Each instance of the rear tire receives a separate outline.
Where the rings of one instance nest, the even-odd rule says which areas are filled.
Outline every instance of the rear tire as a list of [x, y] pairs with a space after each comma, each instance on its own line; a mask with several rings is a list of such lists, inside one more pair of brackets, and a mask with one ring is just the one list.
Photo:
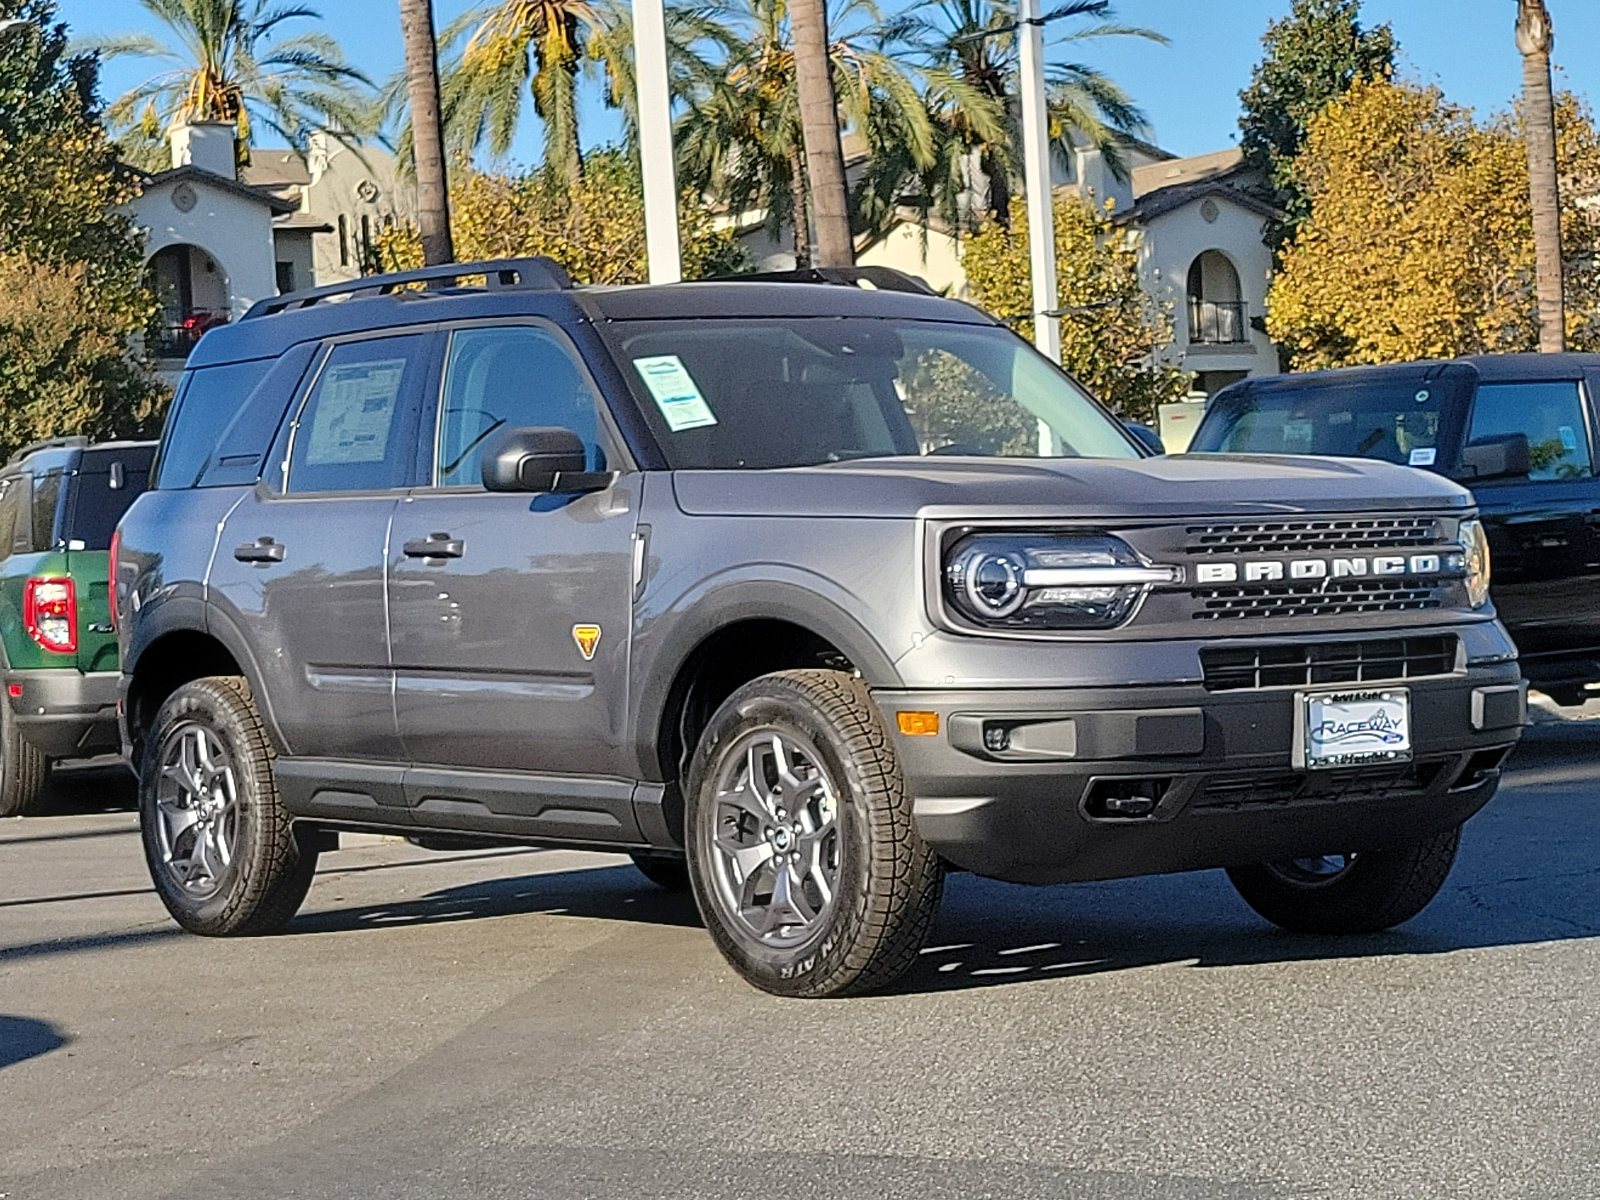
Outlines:
[[274, 777], [274, 752], [245, 681], [236, 677], [208, 677], [180, 686], [161, 706], [147, 740], [140, 779], [139, 805], [142, 840], [155, 888], [172, 917], [189, 932], [210, 936], [256, 935], [280, 931], [298, 910], [311, 884], [318, 855], [316, 830], [296, 830], [280, 801]]
[[1228, 876], [1243, 899], [1261, 916], [1290, 932], [1335, 935], [1372, 933], [1390, 929], [1418, 915], [1439, 892], [1454, 862], [1460, 839], [1459, 826], [1440, 834], [1388, 849], [1229, 869]]
[[680, 893], [688, 890], [690, 886], [687, 862], [683, 855], [679, 855], [646, 851], [630, 852], [630, 859], [645, 878], [667, 892]]
[[22, 737], [8, 699], [0, 701], [0, 817], [37, 815], [44, 809], [45, 789], [50, 769], [50, 759]]
[[757, 988], [782, 996], [819, 998], [861, 993], [890, 985], [914, 966], [939, 903], [944, 873], [939, 859], [917, 834], [912, 818], [912, 800], [876, 704], [861, 680], [837, 671], [803, 670], [766, 675], [741, 687], [714, 713], [697, 749], [688, 775], [686, 824], [689, 873], [699, 910], [719, 950], [738, 973]]

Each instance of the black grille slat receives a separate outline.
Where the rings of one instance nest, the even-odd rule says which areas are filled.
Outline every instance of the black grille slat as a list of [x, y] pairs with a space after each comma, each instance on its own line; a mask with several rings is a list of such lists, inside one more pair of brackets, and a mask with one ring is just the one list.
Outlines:
[[1191, 809], [1233, 810], [1264, 807], [1281, 807], [1304, 802], [1320, 803], [1417, 793], [1429, 788], [1447, 764], [1438, 760], [1324, 772], [1272, 772], [1213, 776], [1190, 800]]
[[1187, 527], [1187, 552], [1197, 556], [1220, 555], [1315, 553], [1358, 553], [1434, 546], [1441, 540], [1437, 517], [1383, 517], [1297, 521], [1231, 522]]
[[1197, 604], [1191, 616], [1198, 620], [1305, 617], [1426, 610], [1443, 607], [1437, 589], [1404, 579], [1346, 579], [1298, 584], [1269, 584], [1196, 588], [1190, 593]]
[[1415, 678], [1448, 674], [1455, 670], [1458, 638], [1450, 634], [1334, 642], [1248, 647], [1218, 647], [1201, 649], [1204, 685], [1208, 691], [1254, 690], [1263, 688], [1400, 682]]

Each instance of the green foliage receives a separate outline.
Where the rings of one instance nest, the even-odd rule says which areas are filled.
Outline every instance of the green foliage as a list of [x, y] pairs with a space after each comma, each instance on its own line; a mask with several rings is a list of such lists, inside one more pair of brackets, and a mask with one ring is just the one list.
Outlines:
[[956, 356], [942, 350], [928, 350], [900, 371], [900, 380], [909, 417], [924, 452], [950, 445], [969, 448], [969, 452], [989, 455], [1026, 456], [1038, 441], [1037, 420], [1026, 412], [1014, 398], [999, 391], [981, 372]]
[[1330, 102], [1339, 98], [1357, 81], [1388, 78], [1393, 70], [1396, 43], [1388, 24], [1364, 30], [1360, 23], [1360, 0], [1294, 0], [1289, 16], [1270, 23], [1262, 42], [1266, 53], [1253, 72], [1250, 85], [1242, 92], [1241, 144], [1247, 162], [1261, 172], [1267, 182], [1267, 198], [1287, 213], [1286, 227], [1274, 236], [1287, 237], [1306, 214], [1306, 199], [1294, 173], [1294, 161], [1303, 146], [1310, 123]]
[[[642, 187], [636, 161], [624, 151], [612, 149], [590, 153], [582, 177], [574, 187], [553, 169], [520, 176], [488, 174], [459, 166], [451, 177], [451, 221], [458, 260], [467, 261], [545, 254], [561, 263], [578, 283], [634, 284], [648, 279]], [[716, 230], [704, 207], [686, 195], [679, 211], [684, 277], [693, 279], [748, 270], [746, 256], [728, 229]], [[406, 269], [422, 265], [420, 239], [414, 226], [385, 227], [376, 238], [382, 270]]]
[[[1537, 348], [1534, 248], [1526, 153], [1517, 119], [1503, 115], [1480, 125], [1468, 110], [1448, 103], [1437, 89], [1380, 80], [1357, 84], [1314, 119], [1294, 174], [1307, 199], [1308, 215], [1285, 250], [1268, 297], [1267, 331], [1287, 350], [1297, 370]], [[1555, 99], [1557, 169], [1561, 182], [1567, 336], [1573, 349], [1600, 349], [1600, 269], [1592, 249], [1600, 243], [1600, 210], [1580, 199], [1600, 174], [1600, 136], [1586, 108], [1568, 93]]]
[[179, 63], [150, 77], [114, 101], [106, 111], [128, 161], [151, 170], [167, 166], [166, 129], [175, 122], [213, 121], [234, 123], [241, 146], [250, 146], [260, 126], [302, 150], [311, 131], [320, 127], [349, 146], [377, 132], [378, 113], [366, 75], [345, 62], [337, 42], [321, 31], [282, 37], [280, 27], [289, 20], [320, 20], [316, 10], [275, 0], [139, 0], [143, 7], [172, 31], [172, 43], [141, 34], [89, 39], [83, 45], [106, 59], [129, 57]]
[[65, 28], [56, 22], [54, 0], [0, 1], [0, 18], [20, 16], [33, 25], [0, 38], [0, 361], [0, 454], [34, 438], [81, 431], [105, 434], [134, 433], [149, 416], [158, 391], [127, 353], [128, 338], [144, 328], [154, 305], [143, 284], [141, 243], [129, 218], [118, 210], [134, 193], [99, 122], [94, 95], [97, 73], [92, 56], [68, 56]]
[[[1067, 198], [1055, 205], [1055, 232], [1063, 367], [1098, 398], [1125, 420], [1153, 421], [1157, 405], [1182, 398], [1188, 390], [1188, 374], [1161, 363], [1155, 355], [1173, 340], [1169, 310], [1146, 293], [1140, 284], [1138, 250], [1104, 212]], [[1017, 214], [1010, 230], [989, 223], [966, 244], [963, 262], [974, 299], [1027, 337], [1032, 335], [1031, 277], [1025, 216]]]

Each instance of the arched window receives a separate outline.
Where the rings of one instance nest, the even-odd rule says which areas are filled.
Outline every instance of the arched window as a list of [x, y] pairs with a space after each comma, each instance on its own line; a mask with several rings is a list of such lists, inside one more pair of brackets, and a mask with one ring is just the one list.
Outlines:
[[159, 313], [149, 332], [149, 348], [160, 358], [184, 358], [207, 329], [230, 320], [227, 278], [218, 261], [201, 247], [186, 244], [174, 244], [162, 248], [151, 257], [146, 266], [146, 281], [158, 301]]
[[1239, 344], [1247, 341], [1245, 305], [1237, 272], [1226, 256], [1219, 251], [1208, 250], [1197, 257], [1189, 268], [1187, 285], [1190, 344]]

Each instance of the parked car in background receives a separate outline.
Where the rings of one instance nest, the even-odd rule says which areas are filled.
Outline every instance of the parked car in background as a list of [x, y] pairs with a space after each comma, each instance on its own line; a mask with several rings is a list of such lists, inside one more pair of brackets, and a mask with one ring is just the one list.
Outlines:
[[1525, 354], [1352, 368], [1242, 380], [1216, 395], [1190, 447], [1191, 452], [1306, 454], [1375, 458], [1434, 471], [1473, 488], [1488, 534], [1493, 564], [1493, 600], [1519, 648], [1524, 675], [1559, 704], [1580, 704], [1590, 695], [1584, 685], [1600, 681], [1600, 478], [1596, 472], [1597, 397], [1600, 393], [1600, 354]]
[[0, 707], [0, 817], [37, 812], [53, 760], [89, 756], [118, 750], [117, 713], [118, 659], [109, 601], [108, 553], [116, 524], [136, 496], [145, 490], [155, 447], [154, 442], [120, 442], [92, 445], [83, 437], [53, 439], [23, 447], [0, 470], [0, 669], [7, 697]]

